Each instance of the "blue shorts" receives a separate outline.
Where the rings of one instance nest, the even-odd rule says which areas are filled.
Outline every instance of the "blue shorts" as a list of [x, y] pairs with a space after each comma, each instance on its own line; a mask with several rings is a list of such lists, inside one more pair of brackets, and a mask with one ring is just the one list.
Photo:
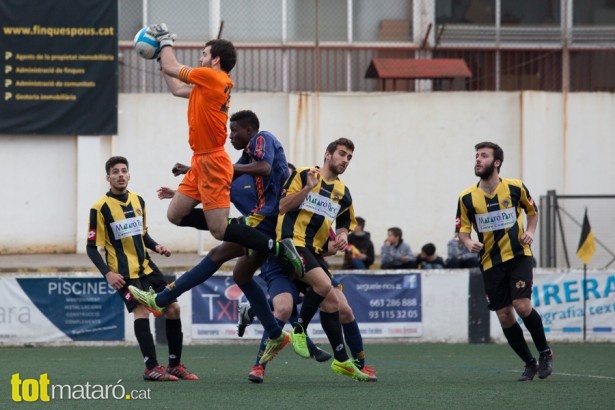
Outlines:
[[299, 297], [299, 291], [297, 287], [281, 269], [274, 257], [270, 256], [267, 260], [261, 267], [260, 277], [264, 280], [267, 285], [267, 287], [270, 298], [273, 298], [282, 293], [290, 293], [293, 297], [293, 302], [297, 305]]

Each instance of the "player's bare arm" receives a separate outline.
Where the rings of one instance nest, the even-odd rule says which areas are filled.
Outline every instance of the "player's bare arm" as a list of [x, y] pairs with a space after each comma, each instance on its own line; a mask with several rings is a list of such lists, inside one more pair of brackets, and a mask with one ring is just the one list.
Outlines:
[[520, 239], [522, 243], [530, 245], [533, 243], [534, 236], [538, 221], [538, 215], [533, 215], [531, 216], [527, 216], [527, 228], [524, 233]]
[[335, 255], [337, 254], [337, 250], [333, 241], [329, 241], [327, 244], [327, 249], [320, 255], [323, 257]]
[[158, 188], [156, 192], [159, 199], [172, 199], [176, 191], [168, 187], [163, 186], [159, 188]]
[[183, 98], [188, 98], [193, 86], [189, 84], [184, 83], [180, 80], [167, 74], [162, 74], [172, 95]]
[[336, 237], [334, 243], [335, 248], [337, 251], [341, 251], [346, 249], [348, 245], [348, 232], [345, 228], [341, 228], [336, 231]]
[[178, 80], [179, 76], [179, 71], [182, 66], [177, 60], [173, 51], [173, 45], [177, 37], [176, 33], [170, 33], [165, 23], [161, 23], [148, 26], [147, 33], [156, 39], [160, 44], [160, 53], [158, 59], [161, 70], [169, 88], [173, 95], [181, 97], [188, 98], [192, 87]]
[[233, 164], [234, 172], [233, 177], [234, 179], [242, 175], [246, 174], [256, 176], [267, 176], [271, 174], [271, 165], [266, 161], [254, 161], [247, 164]]
[[180, 163], [176, 163], [172, 168], [172, 170], [171, 170], [174, 176], [179, 176], [177, 175], [185, 174], [189, 171], [191, 167], [187, 165]]
[[307, 180], [306, 184], [300, 191], [286, 196], [280, 200], [279, 206], [280, 214], [283, 214], [291, 210], [296, 209], [301, 205], [311, 190], [313, 188], [318, 184], [320, 176], [320, 172], [316, 169], [308, 170]]
[[171, 252], [172, 253], [170, 249], [163, 245], [158, 244], [158, 245], [155, 246], [154, 251], [159, 254], [164, 256], [167, 257], [171, 256]]
[[110, 271], [105, 274], [105, 277], [109, 285], [114, 289], [121, 289], [125, 284], [126, 283], [122, 275], [116, 272]]
[[471, 239], [470, 234], [461, 232], [459, 234], [459, 239], [467, 249], [471, 252], [476, 253], [480, 252], [483, 248], [484, 246], [481, 242], [475, 241]]

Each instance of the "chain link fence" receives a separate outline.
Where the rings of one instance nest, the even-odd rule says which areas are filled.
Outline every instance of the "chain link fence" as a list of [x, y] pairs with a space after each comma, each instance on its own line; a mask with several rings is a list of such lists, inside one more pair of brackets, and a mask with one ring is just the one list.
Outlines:
[[615, 205], [615, 195], [557, 195], [555, 191], [549, 191], [547, 195], [540, 198], [540, 208], [541, 212], [540, 223], [540, 257], [539, 266], [557, 268], [582, 268], [583, 264], [576, 254], [579, 245], [584, 213], [587, 208], [588, 217], [595, 240], [596, 250], [588, 268], [612, 268], [615, 264], [615, 215], [612, 210]]
[[[346, 0], [220, 0], [219, 5], [219, 19], [224, 22], [223, 37], [230, 39], [236, 43], [269, 43], [279, 44], [289, 42], [350, 42], [411, 41], [412, 1], [402, 0], [354, 0], [350, 3]], [[180, 0], [172, 2], [164, 0], [148, 0], [145, 13], [142, 0], [120, 0], [120, 17], [119, 34], [120, 40], [129, 41], [144, 24], [164, 22], [173, 30], [179, 34], [179, 42], [204, 42], [208, 37], [208, 33], [217, 32], [218, 27], [210, 27], [212, 7], [217, 12], [216, 3], [200, 0]], [[350, 21], [353, 28], [347, 29]]]

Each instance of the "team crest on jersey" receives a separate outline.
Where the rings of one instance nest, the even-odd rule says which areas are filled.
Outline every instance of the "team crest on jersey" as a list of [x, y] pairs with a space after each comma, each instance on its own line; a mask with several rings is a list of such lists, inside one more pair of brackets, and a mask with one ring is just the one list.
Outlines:
[[96, 230], [94, 229], [92, 229], [88, 231], [88, 240], [91, 241], [95, 241], [96, 239]]
[[522, 289], [526, 287], [526, 282], [521, 280], [519, 281], [517, 281], [515, 285], [517, 289]]
[[501, 205], [501, 206], [505, 208], [509, 208], [512, 202], [511, 202], [510, 198], [506, 198], [502, 200]]
[[141, 208], [139, 208], [135, 210], [136, 215], [138, 216], [142, 216], [143, 213]]
[[460, 218], [458, 216], [455, 220], [455, 226], [456, 228], [460, 228], [461, 226]]

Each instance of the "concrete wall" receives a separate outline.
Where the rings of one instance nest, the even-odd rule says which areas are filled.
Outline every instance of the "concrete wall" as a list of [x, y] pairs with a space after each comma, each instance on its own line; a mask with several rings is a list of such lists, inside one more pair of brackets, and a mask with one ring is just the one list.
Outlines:
[[[286, 94], [268, 93], [238, 93], [233, 95], [232, 110], [252, 109], [260, 116], [262, 129], [273, 132], [284, 143], [289, 161], [299, 165], [321, 164], [325, 147], [332, 139], [350, 137], [356, 144], [355, 156], [344, 178], [354, 198], [356, 214], [365, 217], [378, 253], [388, 227], [399, 226], [415, 252], [426, 242], [434, 242], [442, 255], [446, 255], [446, 242], [452, 236], [458, 192], [477, 181], [473, 174], [474, 144], [482, 140], [492, 140], [504, 147], [505, 155], [502, 176], [522, 178], [536, 199], [550, 189], [566, 194], [606, 194], [612, 189], [603, 182], [614, 180], [615, 168], [611, 165], [615, 152], [615, 93], [576, 93], [567, 95], [541, 92], [483, 93]], [[186, 101], [164, 94], [122, 94], [119, 100], [119, 131], [117, 136], [0, 136], [0, 172], [3, 188], [0, 217], [0, 253], [84, 252], [88, 210], [91, 204], [108, 189], [103, 164], [110, 155], [125, 155], [130, 161], [132, 179], [130, 187], [147, 201], [149, 227], [154, 238], [177, 251], [194, 252], [197, 247], [197, 232], [172, 226], [166, 219], [166, 202], [157, 200], [154, 190], [161, 185], [176, 186], [180, 180], [169, 172], [175, 161], [188, 162], [191, 157], [187, 142]], [[216, 244], [206, 234], [206, 247]], [[239, 154], [228, 144], [234, 158]]]

